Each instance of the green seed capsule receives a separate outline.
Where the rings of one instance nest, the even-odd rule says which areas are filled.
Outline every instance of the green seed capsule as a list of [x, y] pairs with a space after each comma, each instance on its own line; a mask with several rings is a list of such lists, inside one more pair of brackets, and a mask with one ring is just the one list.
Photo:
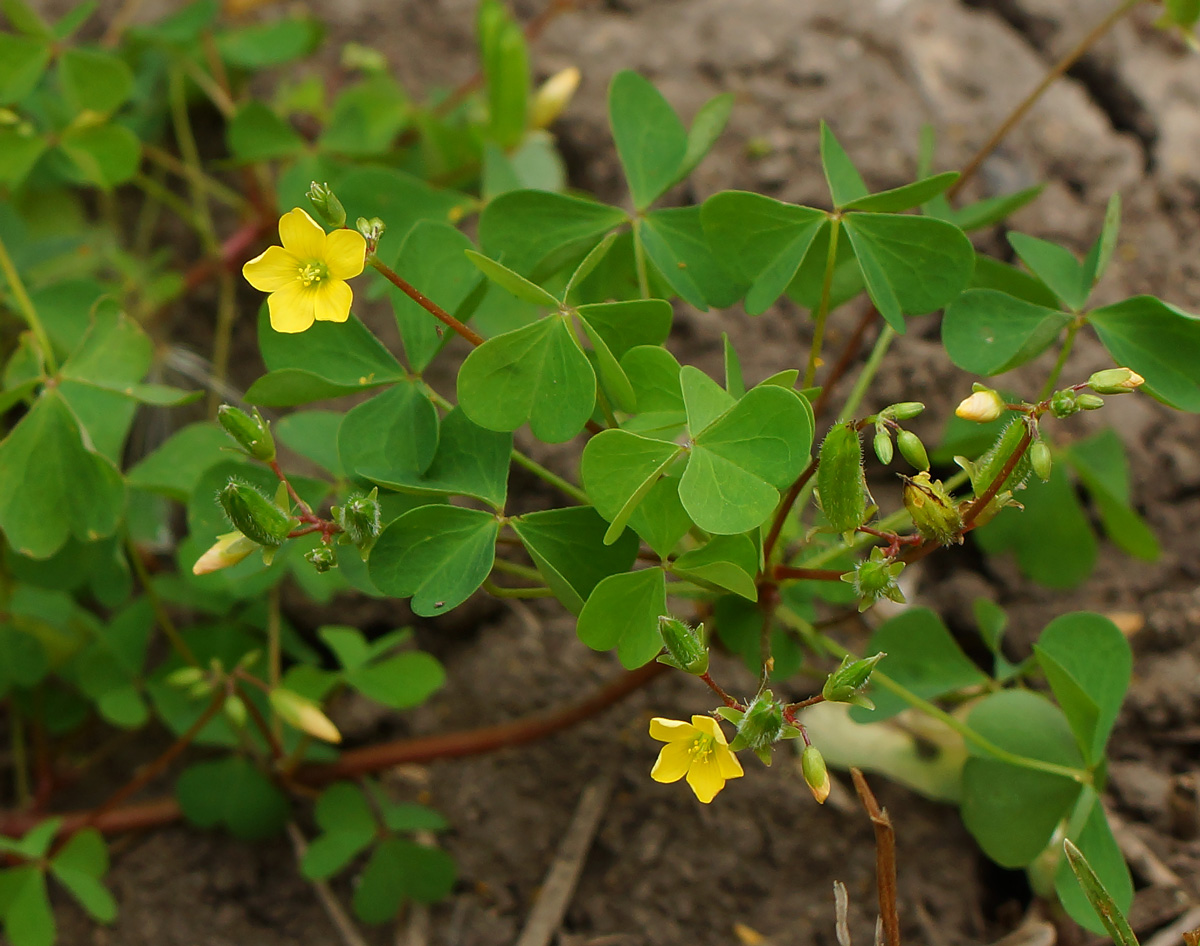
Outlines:
[[307, 551], [304, 557], [315, 569], [319, 573], [324, 573], [337, 566], [336, 555], [333, 549], [323, 544]]
[[[972, 486], [976, 496], [980, 496], [990, 488], [994, 480], [998, 477], [1026, 434], [1027, 428], [1025, 422], [1018, 418], [1008, 424], [992, 446], [980, 459], [975, 462], [970, 472]], [[1004, 482], [998, 487], [997, 492], [1016, 489], [1025, 482], [1031, 470], [1028, 452], [1018, 462]]]
[[272, 548], [280, 547], [298, 522], [282, 510], [254, 488], [246, 484], [232, 481], [219, 494], [219, 501], [233, 526], [245, 536], [258, 544]]
[[[748, 747], [756, 752], [767, 750], [782, 737], [784, 726], [782, 706], [774, 697], [770, 690], [765, 690], [751, 703], [739, 724], [736, 736], [730, 746], [735, 752]], [[770, 765], [768, 754], [763, 760]]]
[[862, 453], [858, 430], [852, 424], [840, 424], [833, 427], [827, 435], [820, 450], [817, 474], [817, 490], [822, 508], [831, 527], [838, 533], [854, 532], [864, 521], [867, 507], [867, 491], [862, 462]]
[[910, 479], [906, 477], [903, 493], [903, 501], [920, 535], [926, 539], [944, 545], [962, 541], [963, 520], [957, 505], [946, 491], [941, 481], [931, 480], [928, 473], [922, 472]]
[[1030, 447], [1030, 461], [1033, 472], [1044, 482], [1050, 479], [1052, 468], [1052, 461], [1051, 452], [1047, 444], [1039, 439]]
[[897, 435], [897, 445], [901, 454], [907, 462], [919, 471], [928, 470], [930, 465], [926, 449], [918, 436], [907, 430], [900, 430]]
[[885, 409], [882, 413], [898, 421], [908, 420], [914, 418], [922, 413], [926, 406], [920, 402], [900, 402]]
[[659, 662], [696, 675], [702, 675], [707, 672], [709, 664], [708, 648], [703, 643], [703, 624], [698, 630], [694, 630], [685, 623], [669, 616], [659, 616], [659, 628], [667, 653], [659, 658]]
[[252, 457], [263, 462], [269, 462], [275, 459], [276, 453], [275, 443], [269, 429], [269, 425], [255, 407], [252, 416], [230, 405], [221, 405], [218, 410], [218, 421], [231, 438]]

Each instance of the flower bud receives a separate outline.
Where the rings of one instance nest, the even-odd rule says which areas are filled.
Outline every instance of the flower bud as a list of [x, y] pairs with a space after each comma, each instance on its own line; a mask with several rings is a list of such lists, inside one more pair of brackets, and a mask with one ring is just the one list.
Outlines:
[[250, 485], [231, 480], [219, 493], [218, 498], [229, 520], [247, 539], [270, 548], [279, 548], [297, 524], [296, 520], [282, 510], [256, 489]]
[[313, 180], [307, 195], [319, 220], [326, 226], [336, 230], [345, 226], [346, 220], [346, 213], [343, 205], [327, 184], [319, 183]]
[[265, 462], [273, 461], [276, 456], [276, 447], [267, 422], [262, 417], [257, 408], [253, 408], [253, 417], [230, 405], [221, 405], [218, 409], [217, 416], [219, 423], [230, 437], [252, 458]]
[[817, 802], [823, 804], [826, 800], [830, 792], [831, 785], [825, 761], [822, 755], [815, 745], [809, 744], [805, 748], [801, 756], [801, 768], [804, 779]]
[[193, 564], [193, 575], [205, 575], [238, 564], [259, 546], [240, 532], [235, 531], [221, 535], [213, 545]]
[[1033, 472], [1044, 482], [1050, 479], [1052, 468], [1052, 458], [1050, 449], [1044, 441], [1040, 439], [1033, 443], [1030, 449], [1030, 461]]
[[1129, 368], [1119, 367], [1095, 372], [1089, 377], [1087, 384], [1096, 394], [1105, 395], [1121, 394], [1131, 392], [1144, 383], [1144, 378]]
[[889, 431], [882, 425], [877, 425], [876, 432], [873, 442], [873, 449], [880, 462], [886, 465], [890, 464], [893, 457], [893, 445]]
[[888, 407], [881, 413], [893, 419], [900, 421], [913, 419], [922, 413], [926, 406], [921, 402], [899, 402]]
[[1087, 410], [1094, 410], [1102, 408], [1104, 404], [1103, 398], [1093, 394], [1079, 394], [1076, 401], [1080, 409]]
[[817, 472], [817, 491], [822, 509], [832, 529], [839, 533], [850, 533], [857, 529], [865, 520], [867, 505], [867, 492], [858, 430], [854, 424], [836, 424], [828, 433], [821, 447]]
[[186, 666], [172, 672], [166, 676], [165, 681], [168, 686], [179, 688], [185, 688], [190, 687], [206, 678], [206, 674], [204, 670], [198, 667]]
[[930, 465], [926, 449], [919, 437], [910, 431], [902, 429], [897, 432], [897, 445], [901, 454], [907, 462], [919, 471], [927, 471]]
[[321, 709], [317, 703], [293, 691], [280, 687], [270, 690], [269, 698], [271, 705], [280, 718], [295, 728], [309, 735], [327, 742], [340, 743], [342, 737], [336, 727]]
[[379, 535], [381, 528], [381, 512], [378, 500], [378, 488], [376, 487], [368, 494], [351, 495], [342, 506], [331, 508], [334, 519], [354, 545], [360, 548], [369, 547]]
[[546, 80], [534, 94], [530, 112], [530, 125], [534, 128], [547, 128], [564, 111], [577, 89], [581, 79], [580, 69], [573, 66], [562, 70]]
[[872, 550], [869, 559], [858, 562], [853, 571], [842, 576], [842, 580], [853, 585], [856, 594], [859, 599], [859, 611], [864, 611], [880, 598], [885, 598], [902, 604], [906, 600], [896, 580], [905, 567], [905, 563], [887, 560], [882, 548], [877, 547]]
[[240, 728], [245, 725], [247, 717], [247, 711], [246, 706], [241, 697], [235, 694], [230, 694], [226, 698], [223, 704], [222, 709], [229, 720], [235, 727]]
[[698, 676], [706, 674], [709, 664], [709, 656], [707, 648], [703, 642], [703, 624], [696, 631], [682, 621], [665, 615], [659, 617], [659, 628], [667, 653], [657, 658], [659, 662]]
[[1050, 399], [1050, 411], [1057, 418], [1061, 419], [1072, 415], [1080, 410], [1077, 393], [1067, 389], [1055, 392]]
[[315, 569], [319, 573], [324, 573], [337, 566], [336, 555], [333, 549], [326, 545], [322, 544], [306, 552], [304, 557]]
[[854, 660], [847, 654], [839, 668], [829, 675], [822, 689], [822, 696], [829, 702], [851, 703], [869, 709], [874, 709], [874, 704], [860, 691], [868, 682], [876, 664], [885, 656], [882, 651], [870, 657]]
[[751, 703], [738, 725], [737, 733], [730, 745], [731, 751], [738, 751], [743, 748], [750, 748], [769, 766], [771, 758], [770, 753], [771, 746], [783, 736], [784, 724], [782, 704], [776, 700], [770, 690], [764, 690]]
[[948, 494], [940, 481], [931, 480], [927, 472], [921, 472], [912, 478], [904, 477], [903, 502], [922, 538], [944, 545], [962, 541], [961, 534], [963, 523], [958, 506]]
[[1005, 400], [995, 390], [984, 388], [975, 392], [960, 403], [956, 409], [956, 416], [965, 420], [981, 423], [991, 422], [999, 418], [1006, 410]]

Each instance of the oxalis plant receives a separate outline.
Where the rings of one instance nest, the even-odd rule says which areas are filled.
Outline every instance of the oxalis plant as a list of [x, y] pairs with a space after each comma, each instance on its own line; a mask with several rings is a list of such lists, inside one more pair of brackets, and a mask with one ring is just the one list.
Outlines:
[[[399, 802], [369, 775], [391, 765], [530, 740], [607, 705], [670, 668], [699, 678], [691, 720], [652, 719], [648, 736], [664, 744], [649, 775], [706, 804], [777, 752], [793, 752], [818, 803], [831, 791], [827, 764], [868, 764], [960, 807], [966, 825], [992, 860], [1028, 870], [1033, 886], [1087, 928], [1122, 938], [1132, 883], [1102, 809], [1107, 743], [1130, 678], [1131, 649], [1110, 619], [1086, 611], [1056, 617], [1020, 663], [1005, 655], [1005, 613], [987, 600], [974, 608], [989, 667], [972, 662], [933, 610], [892, 608], [853, 654], [839, 631], [883, 603], [904, 604], [907, 566], [972, 539], [989, 555], [1012, 553], [1031, 580], [1066, 588], [1090, 573], [1098, 547], [1078, 486], [1113, 544], [1140, 559], [1157, 556], [1156, 539], [1133, 509], [1125, 449], [1111, 429], [1081, 438], [1075, 415], [1146, 393], [1172, 409], [1200, 412], [1200, 321], [1150, 295], [1090, 306], [1117, 240], [1121, 205], [1114, 195], [1086, 258], [1030, 235], [1006, 234], [1020, 266], [978, 252], [967, 233], [994, 227], [1037, 196], [1038, 188], [961, 205], [954, 199], [991, 148], [1041, 92], [1037, 89], [963, 173], [934, 171], [934, 135], [922, 137], [915, 182], [873, 193], [828, 125], [819, 130], [828, 205], [810, 208], [733, 190], [683, 208], [661, 202], [704, 159], [730, 116], [732, 96], [715, 97], [685, 124], [654, 86], [634, 72], [620, 71], [609, 86], [609, 121], [629, 192], [621, 207], [567, 192], [549, 125], [579, 78], [570, 71], [533, 90], [525, 33], [496, 0], [479, 4], [480, 78], [425, 105], [409, 100], [372, 51], [352, 46], [347, 62], [361, 77], [329, 103], [319, 82], [284, 85], [271, 101], [250, 97], [249, 77], [312, 50], [318, 31], [308, 20], [226, 28], [204, 1], [152, 26], [113, 32], [98, 46], [73, 41], [87, 6], [50, 25], [17, 0], [3, 3], [13, 31], [2, 33], [0, 262], [7, 310], [23, 322], [3, 371], [0, 520], [6, 543], [0, 595], [0, 684], [7, 695], [17, 805], [3, 824], [0, 914], [14, 946], [54, 941], [46, 878], [53, 877], [99, 921], [114, 918], [103, 833], [182, 817], [253, 840], [284, 828], [298, 801], [315, 795], [316, 836], [300, 856], [300, 870], [315, 881], [352, 870], [357, 916], [381, 923], [410, 901], [435, 901], [452, 890], [456, 867], [435, 839], [445, 820], [427, 806]], [[576, 705], [505, 728], [342, 750], [331, 704], [346, 689], [399, 711], [422, 703], [443, 684], [443, 668], [400, 630], [370, 639], [355, 627], [325, 626], [306, 639], [285, 620], [285, 583], [322, 602], [343, 591], [404, 600], [423, 619], [448, 614], [479, 592], [501, 598], [552, 598], [574, 616], [582, 644], [615, 654], [627, 673]], [[790, 370], [749, 379], [728, 336], [719, 378], [676, 360], [670, 336], [677, 305], [768, 314], [785, 295], [810, 315]], [[911, 319], [937, 311], [947, 358], [961, 370], [961, 402], [932, 451], [912, 429], [923, 403], [874, 404], [873, 383]], [[185, 425], [151, 450], [137, 449], [136, 405], [180, 406], [198, 395], [162, 380], [196, 365], [168, 343], [162, 313], [212, 279], [219, 313], [206, 383], [211, 420]], [[54, 816], [51, 801], [111, 751], [79, 752], [78, 735], [165, 726], [175, 741], [108, 798], [87, 811]], [[242, 396], [225, 396], [231, 328], [249, 289], [236, 283], [237, 269], [264, 298], [257, 318], [264, 373]], [[197, 147], [190, 110], [201, 100], [217, 110], [242, 187], [219, 180]], [[159, 218], [170, 213], [188, 225], [204, 257], [181, 274], [153, 246]], [[513, 512], [507, 489], [513, 465], [544, 482], [561, 502], [533, 512]], [[393, 351], [353, 314], [356, 294], [390, 302], [403, 351]], [[740, 656], [760, 682], [750, 694], [714, 679], [709, 653], [717, 645]], [[1081, 331], [1100, 340], [1113, 367], [1075, 377], [1070, 354]], [[170, 798], [133, 801], [195, 744], [221, 751], [181, 767]], [[1043, 383], [988, 381], [1056, 351]], [[842, 352], [827, 351], [826, 324], [846, 314], [859, 321]], [[578, 443], [577, 460], [549, 470], [536, 444]], [[1049, 75], [1046, 86], [1135, 3], [1125, 2]], [[1191, 4], [1166, 4], [1163, 26], [1191, 31]], [[118, 198], [139, 201], [137, 232], [118, 229]], [[919, 765], [912, 728], [941, 748], [936, 765]], [[175, 541], [172, 504], [186, 507], [186, 538]], [[100, 222], [83, 212], [81, 188], [94, 193]], [[279, 244], [244, 262], [278, 224]], [[219, 220], [232, 215], [243, 223], [223, 240]], [[857, 348], [877, 332], [861, 367]]]

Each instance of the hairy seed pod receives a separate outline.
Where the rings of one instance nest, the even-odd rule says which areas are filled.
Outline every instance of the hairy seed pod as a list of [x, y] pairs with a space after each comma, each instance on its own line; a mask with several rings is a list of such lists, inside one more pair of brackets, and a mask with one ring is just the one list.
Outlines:
[[[971, 481], [976, 497], [983, 495], [997, 478], [1024, 437], [1027, 430], [1026, 422], [1022, 418], [1017, 418], [1007, 425], [990, 449], [973, 464], [970, 474]], [[1029, 455], [1025, 453], [1002, 484], [998, 487], [997, 492], [1016, 489], [1024, 483], [1031, 470]]]
[[709, 664], [709, 652], [703, 641], [703, 624], [696, 631], [680, 620], [665, 615], [659, 617], [659, 628], [667, 653], [658, 658], [660, 662], [695, 675], [702, 675], [707, 672]]
[[924, 539], [946, 545], [962, 542], [963, 520], [957, 504], [947, 492], [941, 481], [931, 480], [928, 473], [922, 472], [911, 478], [906, 478], [903, 493], [903, 501], [919, 533]]
[[256, 489], [248, 484], [231, 481], [219, 493], [219, 501], [231, 523], [247, 538], [263, 546], [274, 548], [281, 546], [298, 522], [282, 510]]
[[831, 527], [838, 533], [854, 532], [864, 521], [867, 507], [867, 492], [858, 430], [851, 424], [838, 424], [829, 431], [821, 447], [817, 472], [817, 490], [822, 508]]

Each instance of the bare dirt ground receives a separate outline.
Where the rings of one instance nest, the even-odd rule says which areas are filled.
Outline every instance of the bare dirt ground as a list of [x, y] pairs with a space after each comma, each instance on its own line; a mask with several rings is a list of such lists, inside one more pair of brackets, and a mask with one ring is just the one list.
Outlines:
[[[451, 900], [368, 935], [370, 942], [488, 946], [514, 942], [584, 787], [605, 769], [618, 771], [616, 787], [566, 917], [559, 942], [618, 946], [753, 943], [742, 924], [776, 944], [833, 944], [832, 879], [847, 883], [855, 941], [870, 942], [874, 919], [874, 852], [869, 824], [853, 805], [816, 807], [792, 765], [753, 766], [711, 806], [701, 807], [679, 786], [658, 786], [647, 777], [656, 749], [644, 734], [648, 715], [683, 716], [709, 708], [708, 693], [690, 681], [665, 676], [603, 716], [532, 746], [395, 773], [390, 782], [402, 796], [428, 798], [454, 825], [447, 841], [462, 877]], [[611, 73], [627, 67], [645, 72], [687, 118], [715, 92], [734, 91], [738, 100], [728, 132], [677, 201], [690, 202], [731, 186], [821, 205], [825, 192], [817, 157], [817, 120], [827, 118], [873, 188], [911, 180], [919, 127], [929, 122], [939, 130], [938, 167], [958, 168], [1058, 56], [1108, 10], [1102, 0], [840, 0], [605, 0], [559, 17], [535, 48], [539, 75], [578, 64], [586, 80], [558, 130], [575, 185], [620, 200], [619, 168], [605, 125], [605, 90]], [[1011, 564], [965, 553], [925, 564], [915, 599], [965, 629], [973, 597], [988, 596], [1011, 611], [1014, 657], [1058, 613], [1082, 608], [1140, 614], [1133, 689], [1114, 739], [1110, 800], [1133, 836], [1184, 880], [1178, 893], [1156, 883], [1151, 869], [1136, 866], [1135, 926], [1154, 931], [1200, 895], [1195, 749], [1200, 738], [1200, 607], [1194, 537], [1200, 527], [1200, 432], [1197, 421], [1131, 397], [1103, 413], [1131, 448], [1136, 500], [1164, 543], [1163, 559], [1153, 566], [1135, 563], [1107, 545], [1094, 577], [1073, 593], [1049, 593], [1026, 582]], [[1151, 28], [1149, 10], [1121, 24], [1010, 136], [972, 187], [979, 197], [1048, 179], [1047, 191], [1013, 226], [1082, 249], [1095, 237], [1109, 194], [1120, 189], [1126, 206], [1121, 243], [1101, 291], [1106, 300], [1150, 290], [1190, 311], [1199, 311], [1200, 58]], [[63, 944], [125, 946], [313, 946], [338, 942], [326, 915], [296, 871], [287, 841], [253, 847], [178, 827], [121, 842], [111, 876], [122, 914], [111, 929], [92, 928], [64, 906]], [[368, 734], [423, 733], [505, 719], [570, 698], [617, 671], [615, 659], [587, 652], [553, 608], [483, 613], [473, 631], [421, 629], [422, 641], [446, 661], [450, 685], [428, 707]], [[875, 779], [898, 827], [902, 919], [906, 938], [936, 946], [992, 942], [1018, 926], [1030, 898], [1023, 876], [994, 869], [978, 853], [955, 812]], [[348, 0], [324, 6], [336, 41], [354, 39], [379, 47], [413, 88], [455, 83], [472, 72], [473, 0]], [[722, 329], [731, 332], [752, 380], [798, 363], [806, 346], [803, 314], [789, 307], [754, 321], [739, 311], [699, 313], [684, 308], [672, 346], [681, 359], [717, 370]], [[893, 347], [892, 368], [875, 389], [876, 402], [923, 399], [942, 418], [971, 383], [939, 355], [936, 317], [926, 317]], [[1100, 352], [1083, 346], [1072, 361], [1072, 377], [1103, 365]], [[849, 310], [832, 327], [834, 350], [858, 317]], [[750, 690], [754, 681], [730, 665], [721, 670]]]

